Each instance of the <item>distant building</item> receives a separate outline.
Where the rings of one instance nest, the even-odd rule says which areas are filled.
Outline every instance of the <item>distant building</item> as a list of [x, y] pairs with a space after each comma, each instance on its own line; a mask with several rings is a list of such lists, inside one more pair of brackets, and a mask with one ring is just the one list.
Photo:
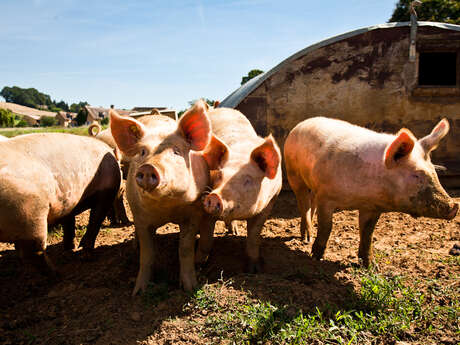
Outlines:
[[166, 108], [167, 107], [135, 107], [129, 115], [135, 118], [140, 116], [149, 115], [156, 112], [157, 111], [162, 115], [169, 117], [175, 120], [177, 120], [177, 114], [175, 110]]
[[[106, 119], [109, 115], [110, 108], [96, 107], [87, 105], [85, 107], [88, 113], [86, 124], [90, 124], [94, 121], [101, 122], [105, 117]], [[115, 109], [116, 112], [121, 115], [129, 116], [131, 112], [127, 110]]]
[[67, 127], [70, 125], [77, 115], [76, 113], [61, 111], [59, 111], [56, 116], [57, 121], [60, 126]]

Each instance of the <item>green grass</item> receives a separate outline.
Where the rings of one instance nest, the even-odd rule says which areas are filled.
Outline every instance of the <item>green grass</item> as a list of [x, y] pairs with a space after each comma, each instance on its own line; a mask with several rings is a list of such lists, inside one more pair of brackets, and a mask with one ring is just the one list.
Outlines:
[[356, 344], [393, 343], [398, 340], [408, 341], [426, 339], [441, 334], [446, 330], [458, 336], [460, 332], [458, 320], [460, 315], [459, 295], [455, 285], [447, 286], [438, 281], [415, 282], [400, 276], [384, 276], [371, 271], [358, 270], [354, 273], [360, 278], [361, 288], [347, 298], [347, 302], [340, 306], [329, 305], [317, 307], [313, 310], [303, 311], [291, 305], [275, 305], [270, 302], [246, 297], [244, 301], [236, 301], [234, 297], [222, 297], [219, 292], [225, 287], [223, 282], [204, 286], [194, 294], [190, 302], [185, 306], [184, 311], [206, 315], [204, 336], [230, 340], [237, 344]]
[[[9, 138], [24, 134], [37, 133], [52, 132], [69, 133], [79, 135], [88, 135], [88, 126], [82, 126], [80, 127], [68, 127], [70, 128], [62, 127], [45, 127], [27, 128], [7, 129], [9, 130], [0, 129], [0, 135], [2, 135]], [[103, 129], [107, 128], [106, 124], [105, 126], [102, 126]]]

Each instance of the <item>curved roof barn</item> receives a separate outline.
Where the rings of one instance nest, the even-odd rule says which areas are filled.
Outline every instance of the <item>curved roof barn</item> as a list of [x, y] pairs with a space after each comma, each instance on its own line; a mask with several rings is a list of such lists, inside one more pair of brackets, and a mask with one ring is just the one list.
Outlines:
[[419, 138], [429, 133], [435, 124], [443, 117], [447, 117], [451, 125], [451, 130], [438, 149], [433, 152], [433, 161], [449, 168], [444, 174], [443, 183], [449, 187], [460, 187], [460, 25], [429, 22], [417, 22], [414, 40], [411, 46], [411, 26], [408, 22], [377, 25], [352, 31], [314, 44], [292, 55], [270, 70], [250, 80], [224, 99], [219, 106], [236, 108], [246, 115], [260, 135], [273, 134], [281, 147], [290, 130], [299, 122], [314, 116], [324, 116], [338, 118], [379, 131], [395, 132], [402, 127], [408, 127]]

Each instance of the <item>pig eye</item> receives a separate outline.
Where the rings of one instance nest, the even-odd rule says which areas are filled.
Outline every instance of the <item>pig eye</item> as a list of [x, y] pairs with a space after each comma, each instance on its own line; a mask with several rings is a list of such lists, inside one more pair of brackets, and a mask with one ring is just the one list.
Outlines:
[[414, 179], [418, 181], [422, 179], [422, 174], [417, 172], [415, 173], [413, 173], [412, 176]]
[[144, 148], [141, 148], [140, 155], [142, 157], [146, 156], [147, 152], [146, 148], [142, 147]]

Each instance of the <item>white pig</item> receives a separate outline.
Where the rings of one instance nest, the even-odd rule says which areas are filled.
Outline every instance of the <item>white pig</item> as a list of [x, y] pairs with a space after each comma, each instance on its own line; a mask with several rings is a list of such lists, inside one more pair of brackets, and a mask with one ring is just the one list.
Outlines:
[[[211, 171], [211, 192], [203, 198], [203, 208], [217, 219], [224, 220], [228, 229], [235, 233], [236, 224], [231, 224], [231, 220], [247, 220], [247, 240], [246, 249], [249, 272], [257, 272], [262, 270], [259, 251], [260, 245], [260, 233], [265, 222], [281, 189], [282, 182], [281, 163], [281, 153], [274, 139], [271, 135], [265, 138], [259, 137], [246, 117], [238, 111], [230, 108], [217, 108], [209, 111], [213, 132], [212, 143], [204, 154]], [[201, 228], [199, 245], [196, 258], [199, 263], [205, 260], [211, 249], [215, 219], [206, 227]]]
[[206, 216], [200, 204], [200, 197], [209, 183], [209, 170], [201, 152], [211, 141], [211, 127], [207, 114], [207, 106], [200, 100], [180, 118], [177, 122], [163, 115], [152, 116], [144, 123], [129, 117], [119, 116], [115, 111], [111, 111], [110, 118], [111, 133], [122, 153], [130, 158], [130, 163], [126, 185], [127, 198], [134, 217], [135, 229], [140, 245], [140, 267], [133, 294], [145, 290], [150, 279], [152, 266], [154, 261], [154, 245], [152, 233], [159, 227], [171, 221], [180, 225], [179, 253], [181, 282], [185, 290], [192, 290], [197, 285], [194, 262], [195, 237], [199, 229], [203, 216]]
[[407, 129], [403, 128], [395, 135], [379, 133], [339, 120], [320, 117], [314, 117], [301, 122], [291, 131], [286, 140], [284, 148], [285, 161], [288, 180], [296, 196], [299, 210], [302, 218], [301, 232], [310, 231], [304, 227], [311, 226], [311, 206], [316, 207], [318, 218], [318, 233], [312, 249], [313, 257], [319, 259], [323, 256], [332, 226], [332, 216], [335, 210], [359, 210], [360, 243], [358, 255], [366, 267], [373, 262], [372, 243], [372, 233], [381, 213], [388, 212], [404, 212], [412, 215], [448, 219], [454, 219], [459, 206], [452, 200], [440, 184], [434, 167], [430, 159], [430, 152], [436, 148], [441, 140], [449, 131], [449, 123], [445, 118], [437, 124], [430, 134], [419, 140]]

